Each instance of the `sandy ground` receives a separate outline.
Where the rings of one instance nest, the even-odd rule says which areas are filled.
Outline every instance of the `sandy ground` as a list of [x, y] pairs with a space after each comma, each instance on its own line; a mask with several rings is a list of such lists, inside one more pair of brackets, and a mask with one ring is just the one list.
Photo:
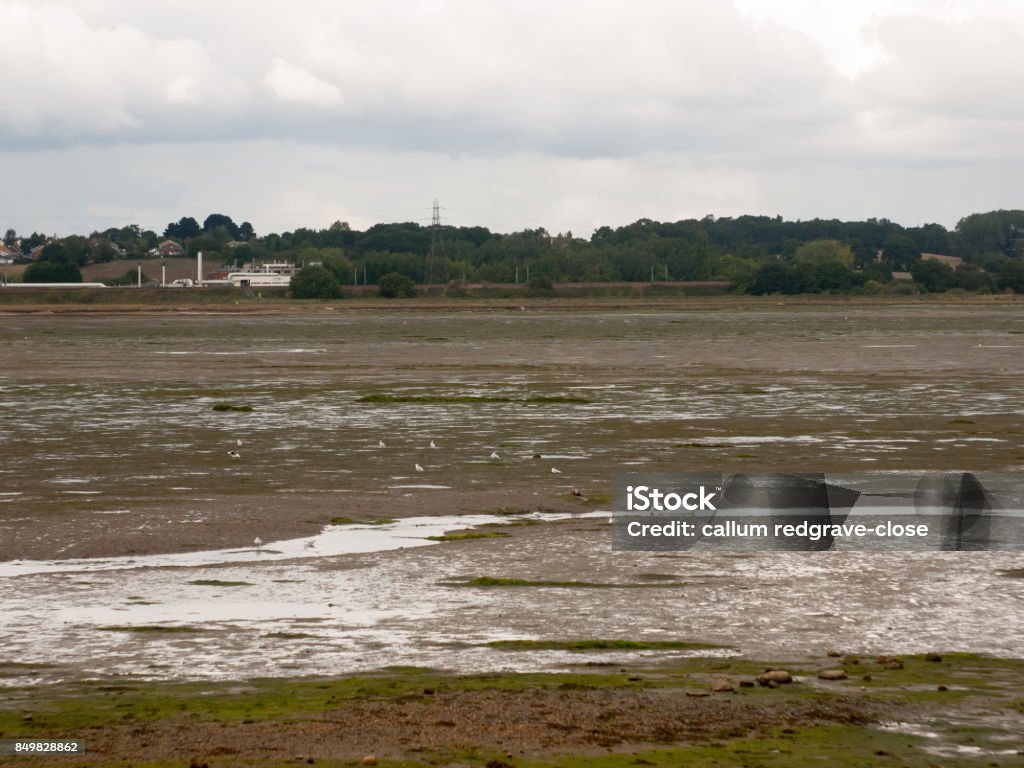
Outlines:
[[[61, 559], [94, 558], [145, 555], [168, 552], [189, 552], [252, 546], [255, 531], [265, 543], [316, 535], [340, 512], [338, 502], [321, 494], [292, 494], [286, 504], [274, 496], [233, 496], [218, 500], [216, 511], [198, 524], [184, 525], [177, 507], [160, 505], [119, 515], [116, 527], [107, 518], [80, 514], [67, 516], [60, 524], [41, 528], [37, 519], [0, 520], [0, 560], [48, 560], [58, 554]], [[434, 490], [411, 494], [346, 495], [343, 514], [359, 522], [379, 519], [384, 509], [389, 518], [476, 513], [501, 510], [519, 512], [578, 512], [581, 505], [524, 491], [468, 491]]]

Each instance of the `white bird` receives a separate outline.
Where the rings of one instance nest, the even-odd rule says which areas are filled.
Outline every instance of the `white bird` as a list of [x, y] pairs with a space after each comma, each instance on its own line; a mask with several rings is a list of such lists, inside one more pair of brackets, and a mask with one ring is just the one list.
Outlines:
[[415, 466], [415, 471], [418, 472], [422, 472], [425, 470], [424, 469], [420, 464], [416, 463]]
[[236, 440], [236, 444], [239, 448], [240, 447], [243, 445], [243, 441], [240, 438]]
[[230, 450], [227, 452], [230, 457], [234, 459], [240, 459], [241, 457], [240, 453], [238, 451], [234, 450]]
[[383, 440], [379, 440], [378, 445], [379, 448], [385, 448], [386, 446]]
[[551, 473], [556, 474], [561, 474], [561, 472], [559, 469], [552, 467], [551, 469]]
[[429, 446], [429, 448], [434, 449], [438, 448], [437, 447], [434, 440], [431, 440]]
[[254, 544], [257, 548], [261, 547], [262, 543], [263, 543], [261, 538], [257, 536], [254, 540]]
[[501, 458], [497, 451], [493, 451], [490, 455], [490, 458], [496, 460], [500, 460]]

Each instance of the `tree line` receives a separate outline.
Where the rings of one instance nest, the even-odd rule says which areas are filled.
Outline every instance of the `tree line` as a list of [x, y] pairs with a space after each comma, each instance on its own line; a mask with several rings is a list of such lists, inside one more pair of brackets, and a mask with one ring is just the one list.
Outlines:
[[[301, 229], [258, 236], [249, 222], [235, 223], [229, 215], [212, 213], [202, 223], [189, 216], [168, 224], [161, 234], [132, 225], [51, 240], [37, 233], [23, 238], [9, 228], [3, 242], [24, 252], [42, 244], [42, 255], [25, 274], [25, 281], [74, 281], [76, 272], [88, 264], [144, 257], [163, 240], [175, 240], [189, 257], [202, 250], [208, 262], [243, 263], [288, 260], [304, 266], [319, 265], [336, 285], [376, 284], [393, 273], [419, 285], [458, 282], [491, 283], [620, 282], [729, 280], [733, 291], [750, 293], [875, 292], [907, 290], [907, 283], [893, 284], [893, 273], [909, 272], [918, 290], [941, 291], [953, 288], [976, 291], [1024, 290], [1024, 210], [1003, 210], [967, 215], [951, 231], [938, 223], [907, 228], [886, 219], [788, 221], [778, 216], [708, 217], [667, 222], [644, 219], [619, 227], [602, 226], [585, 239], [568, 232], [553, 234], [542, 228], [500, 234], [479, 226], [444, 226], [437, 230], [414, 222], [380, 223], [360, 232], [341, 220], [324, 229]], [[955, 268], [937, 260], [921, 258], [923, 253], [957, 256], [964, 261]]]

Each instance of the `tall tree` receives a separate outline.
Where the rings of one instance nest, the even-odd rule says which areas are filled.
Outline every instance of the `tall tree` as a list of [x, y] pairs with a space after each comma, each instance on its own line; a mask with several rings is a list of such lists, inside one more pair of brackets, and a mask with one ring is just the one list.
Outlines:
[[197, 221], [192, 217], [183, 217], [176, 223], [168, 224], [164, 231], [164, 238], [177, 238], [182, 239], [195, 237], [199, 235], [202, 231]]
[[225, 228], [232, 239], [240, 239], [239, 227], [233, 221], [230, 216], [217, 213], [212, 213], [203, 221], [203, 233], [210, 233], [220, 227]]

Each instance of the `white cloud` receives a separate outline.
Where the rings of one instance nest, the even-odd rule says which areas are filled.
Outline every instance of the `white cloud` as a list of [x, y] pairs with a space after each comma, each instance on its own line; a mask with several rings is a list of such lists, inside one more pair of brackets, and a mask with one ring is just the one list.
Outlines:
[[0, 114], [0, 133], [37, 141], [55, 139], [74, 141], [92, 137], [157, 133], [169, 108], [187, 104], [209, 108], [216, 114], [236, 103], [245, 86], [214, 63], [204, 44], [194, 39], [159, 39], [126, 24], [107, 27], [93, 25], [69, 8], [58, 5], [38, 6], [21, 2], [0, 3], [0, 25], [4, 38], [0, 50], [0, 78], [7, 106]]
[[275, 58], [271, 63], [271, 67], [264, 77], [262, 82], [275, 96], [283, 100], [318, 107], [332, 107], [343, 103], [342, 93], [338, 87], [321, 79], [309, 72], [281, 58]]
[[[362, 210], [380, 210], [397, 198], [495, 199], [483, 224], [588, 229], [593, 222], [640, 217], [771, 212], [845, 217], [869, 209], [868, 215], [934, 217], [950, 223], [988, 196], [988, 190], [957, 191], [961, 182], [1006, 191], [991, 169], [1020, 162], [1024, 109], [1024, 7], [1008, 0], [872, 0], [849, 4], [814, 0], [561, 0], [379, 0], [373, 3], [338, 3], [333, 0], [179, 1], [67, 0], [48, 4], [0, 0], [0, 85], [6, 98], [0, 132], [8, 157], [90, 165], [90, 158], [123, 149], [151, 177], [181, 192], [180, 205], [199, 207], [195, 178], [240, 216], [256, 218], [260, 198], [288, 208], [287, 200], [335, 199], [339, 183]], [[187, 159], [212, 143], [235, 164], [222, 168], [213, 155], [203, 155], [238, 186]], [[914, 197], [887, 211], [873, 206], [890, 188]], [[304, 168], [321, 157], [342, 158], [328, 178]], [[26, 184], [61, 171], [39, 165]], [[102, 210], [115, 210], [119, 192], [112, 186]]]

